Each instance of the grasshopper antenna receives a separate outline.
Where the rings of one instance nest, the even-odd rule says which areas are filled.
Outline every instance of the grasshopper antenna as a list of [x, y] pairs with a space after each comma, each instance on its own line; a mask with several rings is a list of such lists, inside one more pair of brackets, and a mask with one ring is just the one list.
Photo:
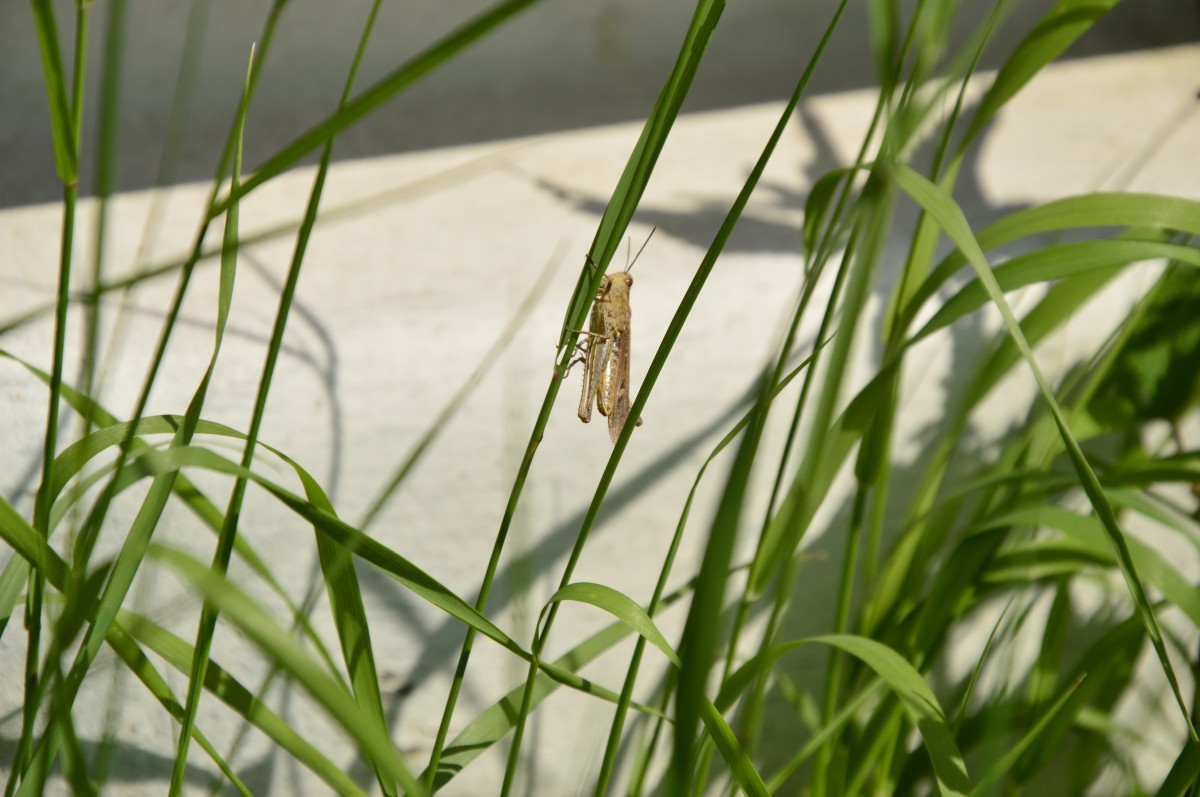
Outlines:
[[[624, 271], [629, 273], [644, 249], [653, 235], [657, 228], [658, 227], [654, 227], [649, 234], [637, 253]], [[631, 246], [631, 239], [630, 244]]]

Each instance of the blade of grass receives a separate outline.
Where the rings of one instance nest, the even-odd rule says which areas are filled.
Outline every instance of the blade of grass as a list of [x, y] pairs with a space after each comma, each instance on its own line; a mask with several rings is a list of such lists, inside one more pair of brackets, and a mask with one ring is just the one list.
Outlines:
[[[181, 792], [190, 742], [216, 619], [215, 607], [205, 600], [200, 617], [192, 669], [168, 794], [175, 797]], [[229, 207], [225, 230], [220, 276], [222, 309], [218, 316], [217, 339], [212, 362], [202, 385], [202, 391], [206, 390], [209, 376], [215, 363], [230, 305], [237, 265], [239, 205], [233, 202]], [[239, 480], [235, 485], [218, 537], [213, 569], [222, 576], [226, 571], [234, 537], [244, 486]], [[243, 139], [254, 61], [254, 48], [252, 44], [249, 56], [236, 124], [237, 133], [234, 146], [231, 184], [234, 191], [241, 179]], [[244, 450], [246, 458], [252, 457], [256, 430], [253, 426]], [[265, 400], [261, 386], [255, 409], [257, 417], [261, 418], [261, 407]], [[195, 404], [203, 401], [203, 392], [198, 392]], [[172, 487], [173, 480], [162, 484]]]
[[[440, 760], [440, 768], [433, 778], [433, 791], [440, 790], [458, 773], [503, 737], [514, 727], [516, 712], [524, 687], [523, 683], [510, 691], [500, 700], [478, 715], [448, 743]], [[552, 663], [556, 669], [576, 673], [584, 665], [612, 647], [631, 633], [632, 629], [624, 622], [616, 622], [589, 637]], [[533, 705], [540, 703], [557, 689], [559, 684], [544, 673], [539, 673], [537, 689]], [[428, 782], [428, 772], [421, 774], [421, 781]]]
[[1071, 432], [1068, 423], [1036, 361], [978, 243], [956, 203], [935, 185], [905, 166], [897, 165], [892, 172], [895, 183], [931, 214], [972, 265], [994, 304], [1000, 311], [1009, 334], [1029, 366], [1057, 426], [1082, 486], [1104, 527], [1132, 596], [1193, 739], [1200, 739], [1190, 719], [1190, 713], [1167, 653], [1157, 621], [1133, 562], [1123, 533], [1120, 529], [1114, 512], [1103, 491], [1095, 474]]
[[[667, 793], [683, 795], [691, 792], [696, 763], [694, 737], [698, 724], [709, 704], [705, 691], [720, 634], [720, 619], [731, 560], [751, 471], [765, 425], [770, 384], [764, 373], [758, 399], [732, 465], [706, 542], [694, 597], [685, 624], [680, 643], [681, 660], [679, 687], [676, 696], [674, 742], [665, 788]], [[714, 736], [713, 740], [720, 746], [725, 741]], [[732, 769], [734, 762], [726, 758]]]
[[209, 213], [211, 219], [225, 212], [232, 203], [239, 200], [259, 186], [280, 174], [311, 152], [389, 100], [396, 94], [436, 69], [538, 0], [506, 0], [475, 17], [410, 60], [383, 77], [329, 116], [306, 131], [266, 160], [254, 173], [214, 204]]
[[75, 186], [78, 174], [78, 134], [74, 122], [76, 115], [68, 99], [65, 73], [54, 11], [50, 0], [34, 0], [32, 7], [42, 63], [43, 78], [45, 82], [57, 173], [64, 186]]
[[[87, 18], [83, 8], [77, 8], [74, 62], [73, 99], [68, 107], [65, 71], [54, 12], [48, 0], [39, 0], [32, 4], [51, 119], [56, 168], [63, 185], [63, 209], [56, 294], [51, 374], [46, 424], [43, 442], [42, 481], [35, 499], [34, 526], [48, 538], [49, 504], [42, 495], [56, 450], [59, 421], [59, 397], [64, 366], [67, 302], [70, 285], [78, 188], [77, 184], [82, 108]], [[40, 669], [42, 615], [46, 574], [34, 568], [27, 593], [25, 622], [27, 633], [21, 732], [5, 792], [7, 797], [27, 773], [33, 744], [34, 727], [51, 672]], [[32, 777], [37, 784], [44, 782], [45, 771], [36, 771]], [[55, 660], [52, 650], [47, 652], [47, 662]]]
[[945, 716], [936, 698], [918, 672], [894, 650], [874, 640], [848, 635], [826, 635], [812, 638], [811, 641], [835, 646], [863, 661], [882, 678], [901, 700], [920, 732], [936, 774], [940, 791], [944, 795], [964, 795], [972, 788], [965, 765], [955, 743]]
[[412, 795], [426, 794], [425, 789], [414, 778], [395, 749], [386, 731], [370, 718], [364, 717], [361, 707], [345, 689], [325, 672], [321, 666], [264, 611], [247, 595], [228, 580], [182, 552], [152, 544], [148, 550], [149, 555], [172, 567], [203, 595], [217, 605], [223, 615], [264, 652], [287, 670], [357, 742], [384, 773]]
[[[347, 553], [318, 535], [318, 549], [345, 663], [362, 711], [387, 732], [368, 626], [356, 576]], [[241, 463], [243, 468], [250, 469], [270, 389], [308, 242], [311, 236], [331, 159], [334, 138], [330, 137], [325, 143], [278, 306], [271, 336], [266, 353]], [[198, 626], [190, 683], [171, 782], [171, 796], [178, 795], [182, 789], [191, 726], [195, 720], [217, 618], [214, 608], [206, 602]], [[240, 477], [235, 480], [213, 558], [213, 571], [223, 575], [227, 570], [237, 534], [237, 525], [247, 485], [246, 479]], [[339, 102], [339, 110], [345, 108], [379, 9], [380, 0], [376, 0], [367, 16]], [[376, 772], [385, 795], [395, 795], [395, 787], [376, 766]], [[240, 147], [235, 154], [234, 179], [230, 191], [236, 191], [240, 174]], [[326, 501], [325, 510], [332, 512], [332, 506]]]
[[[169, 472], [155, 479], [127, 536], [95, 608], [95, 613], [66, 678], [56, 690], [55, 707], [39, 747], [41, 756], [39, 765], [49, 768], [62, 737], [54, 728], [56, 721], [70, 712], [73, 702], [119, 608], [123, 602], [172, 489], [175, 472]], [[193, 434], [219, 354], [231, 303], [237, 256], [237, 228], [238, 208], [236, 204], [229, 211], [225, 235], [226, 247], [222, 257], [214, 346], [212, 356], [173, 443], [186, 444]], [[240, 131], [244, 125], [250, 79], [248, 70], [236, 127]], [[240, 165], [240, 134], [236, 137], [235, 156], [235, 174]], [[84, 544], [83, 562], [87, 560], [93, 540]]]
[[[338, 764], [331, 761], [288, 722], [270, 709], [214, 660], [205, 672], [205, 688], [245, 720], [260, 731], [339, 794], [348, 795], [364, 795], [363, 791]], [[164, 660], [182, 674], [190, 673], [194, 652], [191, 645], [143, 616], [123, 610], [110, 632], [108, 643], [129, 666], [130, 670], [158, 697], [162, 691], [159, 683], [164, 683], [137, 644], [141, 644]], [[183, 709], [167, 689], [160, 700], [167, 699], [171, 704], [165, 708], [178, 720], [182, 719]]]
[[[604, 270], [627, 227], [698, 68], [701, 58], [724, 7], [724, 0], [699, 0], [678, 57], [607, 206], [586, 261], [597, 264], [594, 273], [586, 262], [566, 312], [555, 375], [549, 385], [512, 489], [482, 581], [476, 608], [481, 610], [485, 607], [499, 561], [536, 449], [540, 443], [561, 383], [560, 374], [565, 372], [584, 318]], [[469, 631], [462, 648], [427, 772], [436, 772], [438, 757], [448, 730], [474, 641], [473, 634]], [[512, 788], [527, 714], [522, 708], [514, 735], [502, 790], [505, 795]], [[628, 440], [626, 433], [615, 445], [614, 452], [585, 525], [585, 529], [594, 521], [596, 509]], [[536, 639], [534, 656], [527, 678], [526, 698], [531, 699], [540, 648]], [[648, 392], [645, 384], [631, 412], [639, 412]], [[552, 607], [544, 628], [546, 635], [552, 626], [556, 607]], [[567, 583], [574, 563], [569, 563], [561, 587]], [[581, 539], [586, 539], [586, 530], [581, 532]]]

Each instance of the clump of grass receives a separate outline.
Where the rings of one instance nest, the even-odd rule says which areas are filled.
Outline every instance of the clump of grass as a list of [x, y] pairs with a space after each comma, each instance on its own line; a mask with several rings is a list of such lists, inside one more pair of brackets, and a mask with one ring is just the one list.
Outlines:
[[[1194, 405], [1200, 343], [1199, 202], [1163, 195], [1095, 193], [1025, 207], [985, 226], [974, 225], [953, 197], [963, 159], [999, 111], [1113, 4], [1059, 1], [1007, 56], [981, 100], [968, 108], [965, 90], [1010, 5], [1002, 1], [957, 49], [949, 36], [956, 3], [921, 2], [907, 18], [889, 3], [872, 3], [872, 45], [881, 76], [875, 115], [855, 161], [820, 178], [808, 193], [803, 230], [805, 279], [786, 334], [753, 387], [753, 401], [699, 469], [648, 605], [574, 574], [634, 428], [627, 424], [612, 450], [553, 596], [542, 609], [533, 640], [518, 640], [488, 617], [488, 600], [529, 472], [562, 383], [551, 377], [476, 594], [466, 599], [363, 531], [458, 406], [457, 398], [404, 460], [359, 527], [342, 520], [316, 478], [258, 436], [336, 135], [533, 3], [501, 2], [363, 90], [353, 87], [378, 4], [371, 10], [337, 110], [246, 174], [242, 169], [243, 128], [283, 4], [268, 17], [190, 257], [173, 269], [179, 280], [131, 420], [114, 417], [95, 400], [101, 298], [132, 283], [106, 281], [103, 256], [127, 22], [121, 0], [107, 8], [96, 160], [100, 214], [88, 293], [75, 297], [72, 256], [81, 141], [87, 5], [80, 5], [70, 76], [49, 0], [35, 0], [56, 163], [63, 186], [62, 250], [49, 370], [20, 362], [48, 391], [40, 490], [29, 519], [0, 498], [0, 536], [14, 552], [0, 575], [0, 632], [13, 633], [23, 603], [26, 658], [21, 730], [10, 765], [6, 794], [38, 794], [55, 771], [80, 794], [103, 790], [108, 762], [86, 756], [71, 710], [105, 643], [180, 727], [169, 790], [179, 794], [196, 744], [234, 788], [249, 794], [225, 741], [209, 738], [197, 722], [201, 700], [216, 698], [338, 794], [368, 790], [277, 714], [264, 698], [272, 678], [285, 677], [312, 698], [354, 742], [383, 794], [427, 794], [442, 788], [481, 755], [509, 749], [500, 794], [514, 790], [530, 718], [564, 686], [611, 705], [612, 724], [602, 759], [577, 774], [605, 793], [1015, 794], [1050, 775], [1067, 779], [1061, 793], [1082, 793], [1118, 769], [1134, 788], [1187, 795], [1200, 773], [1191, 671], [1200, 609], [1195, 586], [1167, 556], [1125, 530], [1136, 519], [1196, 544], [1190, 509], [1159, 488], [1200, 481], [1197, 457], [1180, 442], [1150, 448], [1152, 423], [1176, 428]], [[240, 202], [318, 148], [320, 158], [264, 360], [251, 423], [243, 431], [206, 420], [204, 403], [232, 301], [238, 263]], [[428, 757], [403, 756], [391, 740], [356, 566], [374, 568], [460, 624], [466, 633]], [[556, 362], [561, 373], [573, 355], [596, 288], [629, 225], [724, 10], [719, 0], [699, 0], [677, 57], [607, 206], [566, 309]], [[900, 493], [892, 481], [906, 357], [923, 340], [987, 305], [999, 311], [1006, 334], [981, 356], [916, 467], [916, 488]], [[242, 502], [251, 482], [312, 528], [340, 649], [329, 650], [289, 591], [238, 531]], [[220, 285], [211, 362], [183, 413], [144, 415], [195, 267], [219, 254]], [[1033, 349], [1121, 272], [1148, 261], [1168, 265], [1102, 344], [1057, 383], [1042, 374]], [[809, 531], [840, 470], [852, 471], [850, 518], [830, 535], [845, 546], [831, 626], [815, 637], [790, 635]], [[630, 412], [639, 417], [693, 308], [843, 17], [840, 4], [670, 321]], [[1160, 718], [1174, 730], [1175, 762], [1162, 784], [1144, 784], [1120, 748], [1137, 733], [1114, 710], [1139, 688], [1136, 664], [1147, 650], [1178, 709]], [[1005, 375], [1022, 368], [1035, 376], [1040, 401], [980, 466], [966, 466], [961, 443], [972, 416]], [[193, 642], [179, 637], [132, 608], [129, 590], [143, 567], [169, 567], [203, 597]], [[527, 665], [526, 678], [494, 706], [466, 719], [458, 703], [481, 634]], [[866, 302], [905, 203], [918, 211], [882, 328], [864, 329]], [[170, 502], [189, 507], [217, 536], [210, 565], [153, 539]], [[219, 623], [239, 629], [273, 669], [257, 689], [224, 670], [212, 639]], [[612, 615], [613, 622], [552, 662], [544, 657], [564, 602], [589, 604]], [[694, 497], [703, 490], [720, 496], [703, 528], [703, 558], [695, 573], [673, 572]], [[98, 559], [95, 546], [115, 499], [137, 484], [148, 484], [116, 556]], [[283, 599], [291, 630], [225, 574], [235, 553]], [[77, 389], [64, 380], [68, 306], [73, 298], [85, 307], [85, 356]], [[620, 687], [586, 679], [585, 665], [633, 634], [637, 639]], [[1120, 586], [1081, 645], [1074, 606], [1098, 575]], [[855, 337], [880, 335], [883, 355], [865, 386], [852, 390], [848, 364]], [[824, 677], [815, 685], [793, 679], [788, 657], [812, 646], [825, 651]], [[649, 653], [667, 668], [649, 701], [633, 700]], [[1032, 637], [1038, 640], [1031, 667], [997, 680], [995, 670]], [[295, 473], [304, 495], [289, 491], [257, 464], [262, 450]], [[654, 619], [674, 602], [687, 604], [683, 635], [673, 642]], [[187, 477], [187, 470], [219, 475], [231, 483], [224, 506]], [[1031, 310], [1018, 318], [1005, 293], [1030, 285], [1049, 286]], [[791, 415], [781, 456], [763, 443], [773, 411]], [[771, 482], [770, 498], [761, 517], [748, 517], [747, 494], [754, 478]], [[782, 724], [801, 742], [783, 756], [763, 736]], [[819, 311], [817, 344], [805, 348], [796, 331]], [[63, 408], [83, 421], [70, 441], [58, 438]], [[186, 675], [188, 690], [177, 694], [159, 669], [166, 665]], [[932, 142], [932, 157], [918, 168], [912, 155], [921, 141]], [[214, 223], [224, 230], [219, 252], [203, 246]], [[729, 448], [731, 461], [718, 479], [706, 469]], [[976, 649], [960, 640], [980, 626], [991, 631]], [[734, 561], [739, 538], [753, 541], [751, 560]], [[965, 272], [967, 282], [936, 305], [951, 279]], [[221, 454], [221, 440], [239, 441], [239, 461]], [[820, 284], [829, 289], [823, 309], [812, 302]], [[1014, 242], [1023, 254], [1001, 259]]]

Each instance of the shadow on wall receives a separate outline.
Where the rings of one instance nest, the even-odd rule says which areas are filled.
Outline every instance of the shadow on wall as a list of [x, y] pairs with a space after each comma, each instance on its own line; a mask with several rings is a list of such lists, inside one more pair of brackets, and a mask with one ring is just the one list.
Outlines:
[[[689, 0], [645, 4], [623, 0], [585, 4], [538, 3], [395, 98], [339, 137], [335, 156], [350, 159], [502, 139], [644, 119], [671, 65], [695, 5]], [[269, 4], [213, 0], [194, 0], [187, 14], [171, 4], [130, 0], [123, 75], [118, 190], [211, 179], [235, 110], [250, 45], [261, 38]], [[334, 109], [370, 4], [365, 0], [341, 3], [336, 14], [314, 0], [294, 0], [284, 6], [246, 129], [246, 162], [251, 168]], [[727, 7], [685, 110], [700, 111], [785, 98], [833, 14], [835, 0], [807, 3], [772, 0]], [[55, 174], [40, 57], [31, 15], [27, 4], [0, 3], [0, 144], [4, 153], [0, 208], [59, 200], [61, 189]], [[358, 80], [360, 89], [376, 81], [493, 3], [477, 0], [470, 3], [383, 4]], [[1200, 36], [1200, 14], [1189, 0], [1157, 0], [1118, 5], [1068, 53], [1078, 57], [1194, 41]], [[827, 93], [873, 85], [875, 72], [868, 49], [864, 3], [851, 3], [809, 92]], [[92, 192], [94, 137], [104, 19], [91, 23], [81, 194]], [[997, 34], [990, 53], [1005, 54], [1053, 2], [1026, 2]], [[73, 4], [60, 0], [56, 5], [61, 40], [69, 44], [74, 34]], [[971, 31], [980, 19], [963, 17], [956, 28]], [[194, 70], [181, 70], [187, 52], [195, 52]], [[966, 14], [982, 15], [988, 9], [967, 4]], [[984, 70], [1000, 60], [984, 57]]]

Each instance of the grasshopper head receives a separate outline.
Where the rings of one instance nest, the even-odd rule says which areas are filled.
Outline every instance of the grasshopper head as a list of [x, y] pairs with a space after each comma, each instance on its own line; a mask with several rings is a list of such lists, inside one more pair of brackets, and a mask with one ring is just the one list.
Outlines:
[[632, 276], [626, 271], [608, 273], [602, 280], [597, 295], [598, 299], [606, 298], [610, 300], [628, 299], [633, 280]]

